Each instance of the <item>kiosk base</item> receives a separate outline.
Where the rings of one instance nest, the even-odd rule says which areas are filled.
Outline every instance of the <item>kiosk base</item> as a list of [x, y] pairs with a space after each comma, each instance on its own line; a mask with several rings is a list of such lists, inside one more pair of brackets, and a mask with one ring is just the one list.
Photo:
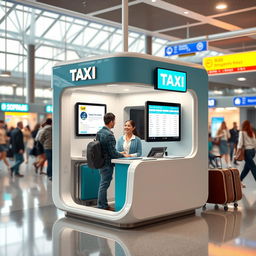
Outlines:
[[181, 217], [186, 215], [190, 215], [195, 214], [195, 209], [191, 210], [190, 210], [174, 214], [158, 218], [148, 220], [139, 222], [126, 224], [124, 223], [116, 223], [103, 220], [90, 217], [86, 216], [82, 216], [74, 213], [66, 212], [65, 216], [86, 221], [87, 222], [94, 223], [98, 224], [97, 223], [103, 224], [108, 226], [112, 226], [124, 229], [127, 229], [134, 228], [146, 225], [163, 221], [170, 219]]

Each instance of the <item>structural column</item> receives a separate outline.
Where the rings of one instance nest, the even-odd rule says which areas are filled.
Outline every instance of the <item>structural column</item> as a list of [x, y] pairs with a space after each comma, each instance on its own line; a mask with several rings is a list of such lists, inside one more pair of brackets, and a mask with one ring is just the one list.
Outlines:
[[122, 24], [123, 40], [123, 52], [128, 52], [128, 0], [122, 0]]
[[145, 50], [146, 54], [148, 54], [152, 55], [152, 37], [150, 36], [146, 36], [145, 41]]
[[26, 98], [26, 103], [34, 103], [35, 99], [35, 45], [30, 44], [28, 45], [27, 56], [27, 68], [26, 87], [26, 93], [27, 91]]

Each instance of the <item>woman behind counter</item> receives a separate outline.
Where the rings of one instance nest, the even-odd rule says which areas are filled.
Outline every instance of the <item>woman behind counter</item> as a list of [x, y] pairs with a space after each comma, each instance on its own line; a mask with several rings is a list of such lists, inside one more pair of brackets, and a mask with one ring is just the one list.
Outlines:
[[142, 147], [141, 140], [138, 136], [138, 134], [136, 130], [135, 123], [133, 120], [127, 120], [124, 125], [124, 135], [120, 137], [117, 143], [117, 151], [124, 153], [129, 155], [129, 157], [137, 157], [141, 156], [142, 152]]

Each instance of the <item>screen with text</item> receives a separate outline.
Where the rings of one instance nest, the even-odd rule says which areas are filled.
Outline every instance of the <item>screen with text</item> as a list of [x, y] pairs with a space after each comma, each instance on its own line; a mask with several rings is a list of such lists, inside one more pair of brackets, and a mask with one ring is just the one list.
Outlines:
[[172, 103], [147, 103], [147, 127], [148, 135], [147, 137], [148, 141], [176, 141], [180, 140], [180, 121], [181, 109], [180, 104]]
[[76, 127], [77, 127], [76, 131], [76, 135], [79, 136], [89, 136], [96, 135], [96, 134], [104, 125], [104, 121], [103, 119], [106, 112], [106, 105], [102, 104], [95, 104], [77, 103], [76, 106]]

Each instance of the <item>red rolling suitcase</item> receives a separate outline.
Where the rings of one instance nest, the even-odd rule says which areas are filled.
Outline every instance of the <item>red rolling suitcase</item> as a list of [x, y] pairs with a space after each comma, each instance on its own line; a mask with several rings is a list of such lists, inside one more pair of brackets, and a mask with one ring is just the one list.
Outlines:
[[227, 204], [235, 201], [235, 195], [234, 190], [233, 179], [231, 170], [227, 169], [210, 169], [209, 172], [209, 191], [207, 203], [212, 203], [217, 205], [220, 204], [224, 205], [224, 210], [227, 210], [228, 208]]

